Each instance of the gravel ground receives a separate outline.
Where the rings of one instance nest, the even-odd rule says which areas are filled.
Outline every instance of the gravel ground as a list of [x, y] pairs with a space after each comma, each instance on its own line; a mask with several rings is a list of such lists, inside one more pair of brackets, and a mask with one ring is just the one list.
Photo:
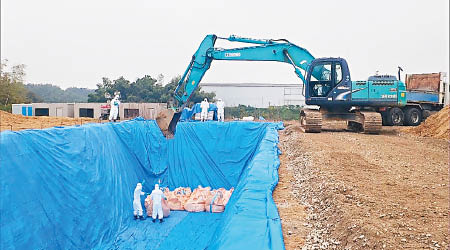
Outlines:
[[335, 124], [329, 125], [327, 130], [318, 134], [305, 134], [300, 131], [297, 123], [285, 124], [286, 130], [280, 131], [281, 165], [279, 170], [280, 180], [274, 194], [274, 199], [277, 204], [281, 218], [286, 249], [448, 249], [448, 213], [449, 209], [448, 164], [448, 140], [424, 138], [398, 133], [396, 128], [383, 128], [381, 135], [369, 135], [347, 132]]

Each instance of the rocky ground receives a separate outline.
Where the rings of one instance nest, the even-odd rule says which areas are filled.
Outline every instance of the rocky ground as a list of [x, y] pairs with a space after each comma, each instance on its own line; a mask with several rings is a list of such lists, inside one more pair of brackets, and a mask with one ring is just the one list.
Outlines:
[[448, 176], [448, 141], [444, 139], [426, 138], [400, 133], [397, 128], [385, 127], [380, 135], [370, 135], [348, 132], [335, 124], [330, 125], [326, 131], [318, 134], [307, 134], [300, 132], [297, 122], [285, 125], [287, 129], [280, 131], [281, 165], [279, 171], [280, 181], [274, 193], [274, 198], [280, 212], [286, 249], [444, 249], [448, 248], [449, 181]]

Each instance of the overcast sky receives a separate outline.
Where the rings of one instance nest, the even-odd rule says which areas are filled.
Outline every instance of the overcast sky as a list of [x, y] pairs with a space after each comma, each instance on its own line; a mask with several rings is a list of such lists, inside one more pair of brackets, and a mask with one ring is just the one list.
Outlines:
[[[172, 77], [183, 73], [198, 45], [207, 33], [222, 36], [236, 35], [255, 38], [285, 38], [298, 45], [307, 49], [316, 57], [342, 57], [347, 59], [353, 80], [364, 80], [378, 69], [380, 73], [396, 74], [397, 66], [402, 66], [406, 73], [421, 73], [449, 71], [449, 0], [388, 0], [366, 1], [359, 0], [337, 1], [247, 1], [237, 0], [211, 1], [162, 1], [140, 0], [115, 1], [109, 0], [74, 0], [70, 1], [56, 0], [1, 0], [1, 59], [7, 58], [11, 64], [26, 64], [27, 83], [51, 83], [65, 88], [73, 86], [94, 88], [103, 76], [113, 79], [123, 76], [131, 81], [148, 74], [156, 78], [159, 73], [164, 74], [166, 82]], [[291, 83], [300, 82], [290, 65], [273, 62], [238, 62], [214, 61], [202, 82], [236, 82]], [[230, 47], [235, 46], [228, 42], [216, 42], [219, 47]]]

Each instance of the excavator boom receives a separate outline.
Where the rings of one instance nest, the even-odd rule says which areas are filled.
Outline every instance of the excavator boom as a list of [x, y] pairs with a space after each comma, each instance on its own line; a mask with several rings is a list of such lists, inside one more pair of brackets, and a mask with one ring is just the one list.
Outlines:
[[[176, 105], [171, 109], [162, 111], [158, 114], [157, 121], [158, 125], [166, 137], [171, 137], [175, 134], [176, 125], [181, 115], [182, 110], [189, 101], [192, 95], [199, 85], [204, 75], [209, 68], [213, 60], [248, 61], [276, 61], [291, 64], [294, 68], [295, 74], [305, 83], [305, 73], [309, 64], [315, 59], [307, 50], [289, 42], [288, 40], [284, 39], [273, 40], [244, 38], [233, 36], [226, 38], [217, 37], [216, 35], [207, 35], [202, 42], [192, 58], [186, 70], [182, 76], [173, 95], [176, 101]], [[253, 46], [244, 47], [229, 49], [216, 48], [214, 46], [217, 39], [222, 39], [227, 41], [253, 44]]]

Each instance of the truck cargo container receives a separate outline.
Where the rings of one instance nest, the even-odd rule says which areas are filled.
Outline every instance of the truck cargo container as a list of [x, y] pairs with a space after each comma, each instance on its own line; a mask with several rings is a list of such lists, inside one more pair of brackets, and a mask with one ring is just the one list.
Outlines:
[[449, 87], [446, 72], [441, 72], [439, 73], [417, 74], [407, 74], [405, 78], [406, 88], [406, 98], [407, 102], [405, 106], [397, 107], [383, 107], [378, 109], [382, 116], [383, 125], [404, 125], [417, 126], [425, 119], [432, 114], [441, 110], [444, 106], [449, 104]]

